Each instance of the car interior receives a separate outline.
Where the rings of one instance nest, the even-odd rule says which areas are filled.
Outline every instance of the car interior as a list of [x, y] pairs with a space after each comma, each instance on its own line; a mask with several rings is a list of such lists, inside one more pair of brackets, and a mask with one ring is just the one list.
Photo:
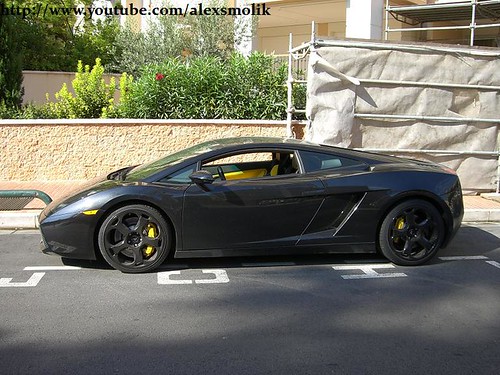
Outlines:
[[274, 151], [272, 152], [260, 152], [241, 154], [223, 158], [203, 164], [202, 168], [212, 173], [215, 179], [222, 180], [233, 180], [283, 175], [297, 173], [300, 169], [296, 158], [293, 152], [285, 151]]

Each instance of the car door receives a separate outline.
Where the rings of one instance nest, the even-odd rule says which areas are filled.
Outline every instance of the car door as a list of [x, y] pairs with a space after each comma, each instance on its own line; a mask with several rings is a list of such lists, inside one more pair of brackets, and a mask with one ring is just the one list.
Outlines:
[[359, 231], [354, 234], [343, 235], [340, 230], [358, 207], [369, 190], [366, 179], [366, 173], [368, 173], [368, 167], [364, 162], [331, 153], [300, 151], [300, 157], [306, 174], [315, 174], [320, 176], [325, 188], [324, 202], [299, 241], [298, 245], [318, 245], [352, 241], [360, 236], [372, 223], [361, 222], [357, 223]]
[[[183, 251], [211, 249], [222, 249], [225, 255], [237, 254], [240, 249], [271, 246], [290, 246], [296, 243], [320, 207], [324, 196], [324, 186], [318, 176], [288, 172], [287, 174], [237, 179], [217, 180], [213, 184], [202, 185], [193, 184], [185, 191], [183, 214]], [[230, 170], [225, 163], [224, 168]]]

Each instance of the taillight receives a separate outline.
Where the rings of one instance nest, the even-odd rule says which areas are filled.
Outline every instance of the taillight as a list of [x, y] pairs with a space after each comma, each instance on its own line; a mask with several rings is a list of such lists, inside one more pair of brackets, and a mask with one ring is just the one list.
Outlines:
[[455, 175], [457, 175], [456, 171], [453, 169], [446, 166], [440, 165], [441, 169], [447, 173]]

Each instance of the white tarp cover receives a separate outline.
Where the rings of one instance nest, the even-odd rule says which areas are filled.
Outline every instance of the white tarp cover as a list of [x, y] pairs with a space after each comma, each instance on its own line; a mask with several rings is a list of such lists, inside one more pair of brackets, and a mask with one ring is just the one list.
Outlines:
[[[409, 45], [347, 41], [337, 41], [332, 45], [318, 46], [310, 53], [307, 90], [307, 116], [310, 121], [306, 134], [307, 139], [316, 142], [352, 148], [426, 150], [496, 151], [499, 137], [500, 93], [499, 89], [457, 88], [434, 87], [433, 83], [496, 86], [500, 86], [500, 51], [491, 49], [481, 50], [476, 48], [451, 46], [430, 48], [422, 45]], [[498, 162], [495, 156], [471, 155], [410, 154], [393, 152], [397, 155], [422, 159], [442, 163], [458, 171], [464, 190], [473, 191], [490, 191], [496, 188]], [[353, 114], [371, 114], [456, 117], [454, 122], [426, 120], [376, 119], [357, 118]], [[401, 84], [359, 83], [364, 79], [422, 82], [431, 83], [429, 87]], [[493, 119], [498, 122], [469, 122], [462, 119]]]

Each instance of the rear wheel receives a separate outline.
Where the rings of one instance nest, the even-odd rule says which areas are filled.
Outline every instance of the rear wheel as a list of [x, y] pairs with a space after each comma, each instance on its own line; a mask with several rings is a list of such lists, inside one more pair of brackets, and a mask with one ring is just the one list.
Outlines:
[[430, 203], [426, 201], [414, 199], [403, 202], [392, 209], [383, 220], [379, 234], [379, 242], [380, 248], [384, 256], [396, 264], [406, 266], [419, 265], [424, 263], [434, 256], [441, 246], [444, 238], [444, 226], [443, 221], [437, 209]]
[[100, 251], [106, 261], [114, 268], [127, 273], [135, 273], [151, 271], [163, 263], [169, 252], [171, 244], [171, 230], [169, 225], [160, 213], [155, 209], [146, 205], [128, 205], [115, 210], [103, 221], [98, 234], [98, 243]]

